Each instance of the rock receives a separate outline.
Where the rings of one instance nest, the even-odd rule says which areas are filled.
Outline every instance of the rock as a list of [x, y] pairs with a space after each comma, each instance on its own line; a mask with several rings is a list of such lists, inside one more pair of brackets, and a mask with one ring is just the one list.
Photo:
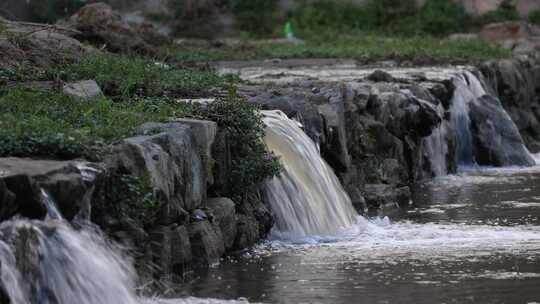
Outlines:
[[479, 35], [474, 33], [453, 33], [455, 34], [451, 34], [448, 38], [449, 40], [458, 41], [473, 41], [479, 39]]
[[197, 209], [193, 211], [191, 215], [191, 221], [195, 222], [208, 220], [208, 218], [207, 213], [200, 209]]
[[192, 250], [193, 261], [195, 265], [205, 267], [217, 264], [222, 255], [225, 253], [225, 246], [223, 240], [220, 235], [218, 235], [211, 224], [207, 220], [190, 224], [188, 229]]
[[213, 215], [213, 221], [215, 225], [221, 229], [226, 250], [227, 249], [231, 249], [233, 247], [236, 236], [237, 230], [237, 224], [235, 210], [235, 205], [233, 201], [227, 198], [212, 198], [208, 199], [206, 205], [211, 211]]
[[98, 84], [93, 80], [84, 80], [78, 82], [72, 83], [68, 83], [64, 85], [63, 90], [64, 94], [69, 95], [74, 97], [85, 101], [89, 101], [101, 98], [104, 96], [102, 91]]
[[535, 51], [540, 50], [540, 28], [534, 25], [518, 21], [508, 21], [497, 23], [489, 24], [483, 27], [479, 34], [480, 38], [487, 41], [496, 43], [508, 49], [516, 50], [518, 52]]
[[192, 211], [200, 207], [206, 196], [206, 185], [205, 166], [202, 159], [208, 153], [200, 149], [189, 126], [181, 123], [169, 123], [165, 124], [147, 124], [139, 129], [160, 134], [141, 136], [125, 139], [114, 147], [112, 155], [106, 161], [111, 171], [126, 171], [141, 177], [149, 176], [155, 189], [155, 193], [163, 208], [160, 218], [163, 224], [169, 224], [181, 219], [186, 210]]
[[185, 226], [180, 226], [172, 230], [171, 240], [172, 272], [179, 275], [184, 273], [190, 268], [193, 257], [192, 256], [191, 244], [188, 231]]
[[92, 191], [93, 182], [86, 177], [88, 173], [84, 171], [84, 167], [94, 167], [95, 173], [99, 172], [99, 166], [82, 162], [70, 161], [55, 161], [14, 158], [0, 158], [0, 171], [4, 172], [0, 177], [9, 192], [7, 198], [14, 197], [15, 213], [12, 208], [8, 208], [9, 212], [2, 214], [4, 220], [16, 214], [31, 218], [43, 218], [47, 212], [42, 200], [41, 188], [46, 190], [53, 199], [61, 213], [66, 219], [71, 220], [83, 211], [89, 210], [90, 201], [86, 194]]
[[510, 117], [503, 108], [499, 100], [491, 96], [486, 95], [470, 103], [470, 111], [473, 139], [475, 143], [475, 157], [477, 162], [481, 165], [506, 166], [530, 166], [535, 165], [535, 161], [530, 155], [523, 142], [518, 129]]
[[366, 184], [364, 190], [364, 194], [368, 207], [376, 207], [393, 206], [391, 205], [400, 206], [405, 205], [409, 203], [411, 196], [410, 187], [404, 187], [396, 188], [390, 185], [380, 184]]
[[168, 275], [172, 274], [181, 275], [188, 270], [192, 260], [191, 242], [190, 241], [188, 232], [185, 226], [176, 226], [159, 226], [150, 232], [151, 244], [152, 244], [151, 249], [152, 259], [155, 265], [159, 267], [159, 272], [163, 275]]
[[384, 71], [380, 70], [375, 70], [374, 72], [367, 76], [367, 79], [374, 82], [393, 82], [395, 81], [394, 77], [390, 74]]
[[[123, 20], [121, 16], [108, 5], [104, 3], [93, 3], [85, 6], [67, 20], [62, 25], [74, 28], [81, 32], [79, 34], [75, 34], [75, 38], [84, 41], [88, 41], [98, 46], [104, 45], [110, 50], [114, 52], [135, 52], [150, 55], [157, 54], [157, 46], [169, 40], [155, 30], [150, 36], [149, 32], [153, 30], [148, 27], [143, 28], [142, 36], [140, 30], [131, 26]], [[159, 40], [154, 37], [161, 37]]]
[[242, 214], [238, 215], [237, 228], [237, 233], [236, 238], [234, 244], [234, 248], [238, 249], [247, 248], [254, 245], [260, 238], [259, 224], [255, 218]]
[[[52, 29], [44, 29], [37, 32], [35, 27], [25, 26], [18, 23], [1, 23], [6, 26], [6, 30], [0, 32], [0, 54], [2, 54], [2, 59], [0, 63], [0, 69], [14, 69], [23, 64], [34, 67], [41, 68], [49, 68], [59, 64], [63, 64], [76, 62], [89, 53], [94, 50], [82, 44], [77, 40], [68, 36], [73, 33]], [[18, 36], [18, 39], [8, 38]]]
[[9, 190], [8, 190], [4, 180], [0, 179], [0, 219], [4, 220], [9, 218], [15, 214], [16, 214], [18, 207], [15, 201], [16, 196]]

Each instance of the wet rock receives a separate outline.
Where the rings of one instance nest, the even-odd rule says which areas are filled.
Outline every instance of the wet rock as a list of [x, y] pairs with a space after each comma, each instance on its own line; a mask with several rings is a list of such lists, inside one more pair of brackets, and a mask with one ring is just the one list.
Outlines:
[[235, 239], [234, 248], [239, 249], [243, 248], [247, 248], [255, 244], [260, 238], [259, 223], [252, 217], [242, 214], [238, 215], [237, 228], [237, 234]]
[[480, 69], [491, 88], [498, 95], [503, 106], [517, 126], [527, 146], [533, 153], [540, 152], [540, 105], [538, 97], [538, 92], [540, 92], [540, 64], [536, 58], [526, 58], [524, 59], [517, 59], [494, 61], [483, 64]]
[[208, 220], [208, 215], [204, 211], [200, 209], [197, 209], [193, 211], [191, 215], [191, 221], [193, 221], [195, 222]]
[[[93, 186], [93, 183], [87, 179], [86, 174], [81, 168], [89, 165], [83, 162], [63, 161], [36, 160], [16, 158], [0, 158], [0, 171], [5, 173], [0, 175], [0, 179], [4, 182], [8, 191], [8, 198], [14, 198], [15, 213], [10, 207], [11, 212], [3, 213], [4, 219], [8, 218], [16, 214], [31, 218], [44, 218], [46, 211], [42, 201], [41, 189], [46, 190], [53, 199], [64, 217], [69, 220], [73, 219], [79, 213], [84, 210], [88, 210], [90, 202], [83, 199]], [[99, 168], [94, 170], [99, 173]]]
[[225, 246], [226, 249], [229, 249], [233, 247], [236, 236], [237, 230], [237, 223], [236, 218], [235, 205], [233, 201], [227, 198], [212, 198], [208, 199], [206, 205], [211, 211], [213, 215], [213, 223], [220, 229], [222, 233]]
[[185, 271], [189, 270], [192, 259], [192, 251], [191, 244], [187, 228], [184, 226], [160, 226], [155, 228], [150, 232], [151, 244], [151, 253], [153, 262], [159, 268], [158, 271], [164, 276], [171, 274], [182, 275]]
[[486, 95], [474, 101], [470, 104], [470, 112], [473, 138], [476, 149], [475, 154], [477, 162], [482, 165], [507, 166], [531, 166], [536, 163], [525, 147], [517, 127], [503, 108], [499, 100], [491, 96]]
[[375, 70], [374, 72], [367, 76], [367, 79], [374, 82], [391, 82], [395, 81], [394, 77], [390, 74], [384, 71], [380, 70]]
[[216, 264], [225, 252], [225, 246], [221, 235], [217, 233], [212, 225], [207, 221], [200, 221], [202, 222], [191, 223], [188, 228], [189, 232], [189, 236], [192, 248], [193, 261], [195, 265], [204, 267]]
[[69, 95], [82, 100], [87, 101], [98, 99], [104, 96], [102, 91], [98, 84], [93, 80], [85, 80], [81, 81], [72, 83], [68, 83], [64, 85], [63, 90], [64, 94]]

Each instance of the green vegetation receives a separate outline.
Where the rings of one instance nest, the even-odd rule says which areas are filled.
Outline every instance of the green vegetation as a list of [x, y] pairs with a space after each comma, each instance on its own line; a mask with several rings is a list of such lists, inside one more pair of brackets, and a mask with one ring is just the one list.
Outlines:
[[534, 23], [532, 24], [540, 25], [540, 10], [538, 10], [531, 12], [529, 15], [529, 22]]
[[223, 195], [228, 197], [241, 199], [241, 195], [253, 190], [266, 179], [279, 173], [281, 167], [278, 160], [272, 155], [266, 152], [266, 148], [261, 139], [264, 135], [264, 128], [265, 128], [259, 106], [252, 103], [248, 103], [237, 95], [232, 87], [227, 97], [218, 100], [212, 103], [206, 108], [199, 108], [196, 112], [200, 118], [212, 120], [217, 122], [220, 129], [225, 131], [229, 143], [232, 148], [231, 153], [232, 166], [226, 184], [219, 195]]
[[514, 1], [510, 0], [504, 0], [502, 3], [495, 11], [489, 12], [481, 16], [476, 22], [482, 25], [490, 23], [518, 20], [520, 18], [519, 14], [515, 8]]
[[180, 69], [170, 67], [163, 63], [149, 61], [141, 58], [107, 54], [95, 54], [82, 59], [81, 62], [63, 67], [54, 71], [60, 77], [68, 80], [87, 79], [95, 79], [107, 95], [115, 99], [124, 99], [137, 96], [171, 96], [175, 97], [180, 96], [184, 97], [207, 96], [210, 88], [224, 86], [224, 80], [211, 71], [205, 71], [193, 69]]
[[139, 177], [129, 174], [117, 174], [111, 179], [116, 182], [111, 184], [109, 191], [105, 191], [106, 195], [105, 202], [115, 202], [107, 206], [111, 208], [113, 218], [124, 220], [128, 218], [132, 220], [136, 223], [140, 223], [144, 226], [152, 226], [156, 220], [161, 207], [157, 199], [154, 194], [152, 185], [149, 176]]
[[49, 158], [70, 159], [81, 157], [91, 160], [97, 160], [107, 152], [108, 145], [116, 140], [132, 135], [136, 127], [147, 121], [165, 121], [171, 113], [182, 115], [185, 113], [162, 103], [158, 106], [146, 100], [140, 100], [118, 103], [105, 99], [93, 102], [81, 102], [63, 94], [46, 91], [30, 90], [17, 87], [4, 90], [0, 94], [0, 106], [3, 110], [0, 114], [0, 156], [41, 156]]
[[264, 41], [254, 42], [241, 46], [236, 46], [213, 48], [181, 48], [169, 51], [173, 60], [184, 62], [203, 61], [260, 59], [273, 58], [351, 58], [366, 62], [390, 59], [430, 64], [451, 62], [455, 63], [474, 62], [491, 59], [506, 58], [510, 56], [511, 52], [500, 47], [476, 40], [472, 41], [443, 39], [429, 36], [391, 37], [370, 32], [359, 32], [345, 34], [333, 33], [323, 33], [318, 37], [314, 37], [302, 44], [281, 44]]
[[245, 32], [258, 36], [262, 36], [270, 34], [274, 31], [277, 21], [277, 1], [273, 0], [229, 0], [229, 4], [236, 17], [239, 29]]
[[[72, 80], [94, 78], [103, 86], [108, 97], [90, 102], [84, 102], [50, 89], [34, 89], [12, 84], [0, 88], [0, 156], [41, 157], [56, 159], [68, 159], [83, 158], [93, 161], [99, 161], [110, 151], [111, 143], [136, 134], [138, 126], [146, 122], [163, 122], [178, 118], [190, 117], [216, 121], [222, 130], [226, 130], [231, 144], [232, 170], [225, 194], [232, 196], [241, 194], [279, 171], [279, 165], [276, 159], [267, 153], [261, 139], [264, 134], [264, 126], [257, 106], [247, 103], [231, 89], [231, 93], [206, 107], [195, 104], [177, 102], [175, 96], [192, 96], [198, 92], [205, 92], [215, 86], [226, 87], [232, 84], [210, 71], [166, 67], [143, 59], [104, 54], [99, 54], [84, 59], [79, 63], [52, 69], [48, 72], [38, 73], [30, 69], [23, 68], [0, 72], [0, 81], [15, 81], [22, 83], [28, 80], [45, 80], [62, 78]], [[143, 201], [144, 205], [149, 205], [149, 201]], [[130, 188], [128, 192], [138, 190]]]

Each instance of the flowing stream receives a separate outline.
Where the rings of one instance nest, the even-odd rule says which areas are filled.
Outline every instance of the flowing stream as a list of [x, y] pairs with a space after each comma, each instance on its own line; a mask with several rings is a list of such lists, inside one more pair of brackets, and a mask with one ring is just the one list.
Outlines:
[[[266, 142], [270, 149], [280, 156], [285, 169], [283, 174], [268, 184], [267, 191], [277, 222], [272, 239], [252, 251], [228, 260], [218, 268], [199, 273], [185, 292], [202, 297], [238, 298], [243, 297], [255, 302], [284, 303], [412, 303], [540, 303], [540, 168], [479, 169], [475, 167], [471, 152], [470, 131], [466, 123], [457, 136], [464, 141], [460, 149], [460, 163], [468, 168], [457, 175], [443, 176], [413, 188], [413, 204], [395, 211], [386, 217], [366, 218], [357, 215], [353, 224], [343, 212], [351, 209], [350, 202], [333, 173], [320, 158], [315, 144], [302, 133], [297, 123], [278, 112], [267, 112], [265, 120], [268, 127]], [[468, 120], [467, 103], [486, 92], [472, 74], [466, 75], [456, 80], [456, 85], [462, 85], [464, 92], [455, 96], [459, 120]], [[318, 213], [324, 210], [330, 216], [326, 219]]]
[[[276, 303], [464, 303], [540, 303], [540, 168], [475, 169], [467, 110], [469, 101], [486, 93], [476, 77], [466, 73], [454, 82], [460, 93], [455, 95], [451, 112], [455, 114], [451, 126], [457, 131], [460, 164], [468, 167], [457, 175], [442, 176], [413, 188], [413, 203], [384, 216], [371, 218], [358, 216], [335, 174], [320, 156], [316, 145], [302, 130], [298, 123], [278, 111], [264, 111], [264, 121], [268, 127], [264, 143], [279, 157], [284, 167], [283, 173], [266, 184], [265, 193], [277, 221], [269, 240], [247, 252], [240, 253], [222, 262], [220, 266], [197, 272], [181, 286], [185, 289], [174, 299], [146, 298], [136, 294], [136, 277], [131, 261], [116, 245], [108, 243], [97, 228], [89, 223], [79, 223], [77, 230], [66, 222], [47, 193], [41, 193], [49, 214], [44, 221], [14, 219], [0, 224], [0, 280], [5, 290], [0, 290], [0, 303], [80, 304], [143, 304], [242, 303], [253, 302]], [[447, 131], [443, 125], [426, 143], [440, 163], [432, 170], [439, 175], [446, 175], [444, 137]]]

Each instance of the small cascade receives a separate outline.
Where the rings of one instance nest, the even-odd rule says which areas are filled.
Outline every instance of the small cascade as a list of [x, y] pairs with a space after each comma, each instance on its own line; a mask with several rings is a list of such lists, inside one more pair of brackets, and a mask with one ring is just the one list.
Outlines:
[[[430, 161], [432, 174], [434, 177], [438, 177], [447, 175], [448, 173], [447, 156], [448, 152], [447, 135], [447, 124], [443, 121], [437, 128], [433, 130], [432, 134], [423, 140], [423, 145]], [[444, 117], [444, 107], [440, 103], [437, 108], [440, 117]]]
[[300, 239], [310, 236], [326, 236], [335, 235], [340, 229], [350, 227], [355, 223], [357, 215], [347, 194], [344, 190], [335, 174], [330, 167], [321, 157], [316, 145], [302, 130], [297, 122], [290, 119], [280, 111], [263, 111], [266, 130], [265, 142], [270, 151], [280, 158], [284, 171], [266, 184], [265, 191], [267, 199], [270, 204], [275, 216], [276, 223], [272, 233], [274, 237], [281, 239]]
[[471, 122], [469, 114], [469, 103], [480, 97], [484, 96], [486, 92], [478, 78], [470, 72], [466, 71], [462, 74], [457, 76], [452, 80], [455, 87], [450, 109], [451, 115], [451, 125], [456, 134], [457, 156], [459, 166], [475, 166], [475, 161], [473, 151], [473, 139], [471, 131]]
[[129, 304], [185, 304], [208, 303], [218, 304], [229, 303], [248, 303], [244, 301], [228, 301], [191, 298], [166, 300], [157, 298], [142, 298], [135, 293], [137, 277], [130, 259], [125, 256], [112, 244], [106, 241], [98, 228], [89, 223], [77, 230], [64, 220], [54, 201], [46, 191], [42, 191], [42, 196], [48, 212], [45, 221], [18, 219], [2, 222], [0, 226], [0, 303], [21, 304], [37, 303], [42, 304], [110, 304], [114, 303]]

